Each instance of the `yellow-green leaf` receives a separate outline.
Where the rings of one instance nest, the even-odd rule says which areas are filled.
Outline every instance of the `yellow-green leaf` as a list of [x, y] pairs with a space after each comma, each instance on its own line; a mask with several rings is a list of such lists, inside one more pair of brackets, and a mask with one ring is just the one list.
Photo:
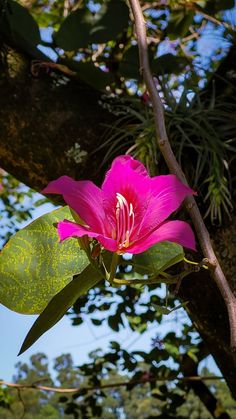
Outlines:
[[56, 295], [52, 299], [44, 310], [36, 320], [32, 327], [28, 333], [24, 341], [20, 350], [19, 354], [21, 354], [25, 351], [37, 341], [39, 337], [52, 327], [57, 323], [80, 296], [84, 294], [92, 287], [98, 282], [102, 279], [102, 274], [97, 271], [92, 265], [88, 265], [80, 274], [75, 276], [73, 280], [63, 289]]
[[20, 313], [29, 314], [37, 314], [42, 312], [52, 297], [67, 285], [72, 280], [73, 276], [80, 273], [88, 266], [89, 262], [85, 252], [79, 248], [77, 240], [72, 238], [60, 243], [58, 237], [57, 230], [54, 224], [64, 219], [72, 219], [69, 208], [64, 207], [42, 216], [14, 235], [5, 246], [0, 254], [0, 303], [12, 310]]

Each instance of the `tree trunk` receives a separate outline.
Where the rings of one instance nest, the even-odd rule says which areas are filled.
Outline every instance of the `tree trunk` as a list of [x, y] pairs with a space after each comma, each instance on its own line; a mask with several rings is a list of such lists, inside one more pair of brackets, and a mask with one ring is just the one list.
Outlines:
[[0, 166], [33, 189], [41, 190], [47, 183], [63, 174], [69, 175], [75, 178], [89, 178], [98, 183], [102, 180], [104, 170], [99, 169], [104, 156], [104, 150], [98, 150], [99, 146], [103, 144], [104, 124], [112, 124], [114, 117], [100, 105], [101, 94], [88, 86], [77, 81], [71, 81], [55, 74], [49, 75], [42, 74], [37, 79], [28, 72], [12, 77], [0, 77]]

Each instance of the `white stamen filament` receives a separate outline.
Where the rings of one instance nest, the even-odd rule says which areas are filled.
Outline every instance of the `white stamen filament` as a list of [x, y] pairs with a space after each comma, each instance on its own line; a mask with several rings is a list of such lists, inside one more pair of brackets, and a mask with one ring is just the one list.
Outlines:
[[130, 237], [132, 233], [134, 225], [134, 214], [133, 207], [132, 203], [129, 204], [125, 197], [119, 193], [116, 194], [117, 199], [116, 210], [116, 225], [117, 229], [116, 233], [116, 241], [117, 239], [119, 249], [126, 248], [129, 246]]

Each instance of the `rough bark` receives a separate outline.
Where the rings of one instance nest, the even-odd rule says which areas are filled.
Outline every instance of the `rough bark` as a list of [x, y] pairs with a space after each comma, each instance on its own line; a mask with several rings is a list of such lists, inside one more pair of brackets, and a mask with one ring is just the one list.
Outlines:
[[202, 271], [191, 276], [182, 283], [179, 293], [180, 298], [184, 301], [188, 301], [187, 308], [188, 313], [194, 325], [200, 334], [207, 346], [209, 351], [213, 356], [218, 366], [226, 380], [234, 398], [236, 398], [236, 354], [231, 352], [229, 345], [229, 327], [226, 308], [220, 293], [211, 277], [206, 271]]
[[[0, 166], [28, 185], [36, 190], [40, 190], [51, 180], [65, 174], [78, 178], [90, 179], [99, 183], [104, 175], [105, 167], [100, 168], [100, 163], [104, 155], [104, 150], [95, 152], [103, 141], [104, 123], [112, 123], [112, 115], [99, 105], [100, 94], [81, 83], [47, 75], [39, 75], [38, 79], [31, 75], [28, 66], [27, 71], [12, 77], [0, 76]], [[209, 274], [205, 272], [201, 272], [184, 281], [180, 289], [180, 295], [183, 300], [189, 301], [188, 308], [189, 314], [222, 372], [235, 398], [236, 398], [236, 355], [231, 353], [229, 346], [229, 332], [227, 312], [221, 296]], [[80, 150], [88, 153], [86, 157], [82, 157], [79, 163], [76, 157], [68, 157], [68, 151], [74, 148], [76, 143], [80, 145]]]
[[[103, 142], [102, 134], [105, 130], [103, 123], [112, 124], [112, 115], [99, 104], [101, 94], [84, 84], [53, 75], [40, 74], [37, 78], [32, 76], [28, 71], [14, 77], [7, 77], [0, 79], [0, 166], [34, 189], [39, 190], [51, 180], [56, 178], [65, 173], [75, 178], [89, 178], [97, 182], [101, 182], [102, 176], [100, 165], [104, 155], [104, 150], [96, 151]], [[77, 155], [81, 151], [81, 157]]]

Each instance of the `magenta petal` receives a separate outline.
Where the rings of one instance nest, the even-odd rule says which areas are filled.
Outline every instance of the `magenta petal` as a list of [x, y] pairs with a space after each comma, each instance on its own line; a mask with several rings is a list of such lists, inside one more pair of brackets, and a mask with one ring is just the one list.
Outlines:
[[164, 223], [149, 235], [144, 238], [138, 242], [135, 243], [128, 248], [127, 251], [134, 254], [142, 253], [155, 244], [162, 241], [169, 241], [177, 243], [184, 247], [194, 250], [196, 250], [195, 237], [190, 225], [185, 222], [176, 220], [178, 221], [169, 221]]
[[117, 245], [116, 241], [112, 239], [92, 231], [83, 226], [67, 220], [66, 220], [59, 222], [57, 227], [58, 229], [58, 233], [61, 241], [71, 237], [82, 237], [85, 235], [87, 235], [92, 238], [96, 238], [102, 245], [103, 247], [112, 252], [115, 252], [117, 249]]
[[[132, 186], [132, 188], [136, 188], [136, 183], [138, 184], [145, 181], [145, 179], [150, 179], [146, 169], [143, 164], [136, 160], [134, 160], [131, 156], [125, 155], [124, 156], [120, 156], [115, 159], [114, 160], [110, 169], [107, 173], [101, 189], [108, 195], [113, 194], [117, 192], [122, 193], [123, 189], [127, 189], [127, 184]], [[132, 175], [132, 180], [127, 176]]]
[[99, 233], [105, 233], [105, 216], [102, 204], [102, 193], [101, 189], [96, 186], [93, 182], [89, 181], [76, 181], [71, 178], [67, 176], [63, 176], [58, 179], [49, 183], [49, 185], [41, 192], [48, 194], [59, 194], [63, 195], [64, 200], [80, 217], [88, 226], [95, 230]]
[[126, 168], [129, 167], [137, 173], [138, 173], [144, 176], [148, 176], [149, 178], [149, 175], [145, 167], [140, 161], [136, 160], [132, 157], [129, 155], [122, 155], [118, 157], [117, 157], [113, 160], [111, 168], [107, 173], [106, 177], [110, 176], [110, 172], [115, 171], [118, 169]]
[[138, 161], [127, 155], [116, 158], [113, 162], [111, 168], [107, 173], [102, 186], [102, 190], [104, 198], [104, 210], [112, 217], [114, 223], [117, 200], [116, 194], [119, 193], [123, 195], [129, 203], [132, 203], [135, 214], [135, 222], [138, 226], [142, 219], [143, 214], [146, 210], [148, 201], [150, 198], [150, 178], [144, 166]]
[[154, 229], [170, 216], [170, 214], [178, 209], [184, 200], [188, 195], [194, 195], [195, 193], [192, 189], [180, 182], [178, 178], [174, 175], [164, 175], [151, 178], [151, 198], [149, 202], [148, 207], [146, 211], [143, 215], [143, 219], [139, 227], [138, 234], [140, 237], [144, 236]]

